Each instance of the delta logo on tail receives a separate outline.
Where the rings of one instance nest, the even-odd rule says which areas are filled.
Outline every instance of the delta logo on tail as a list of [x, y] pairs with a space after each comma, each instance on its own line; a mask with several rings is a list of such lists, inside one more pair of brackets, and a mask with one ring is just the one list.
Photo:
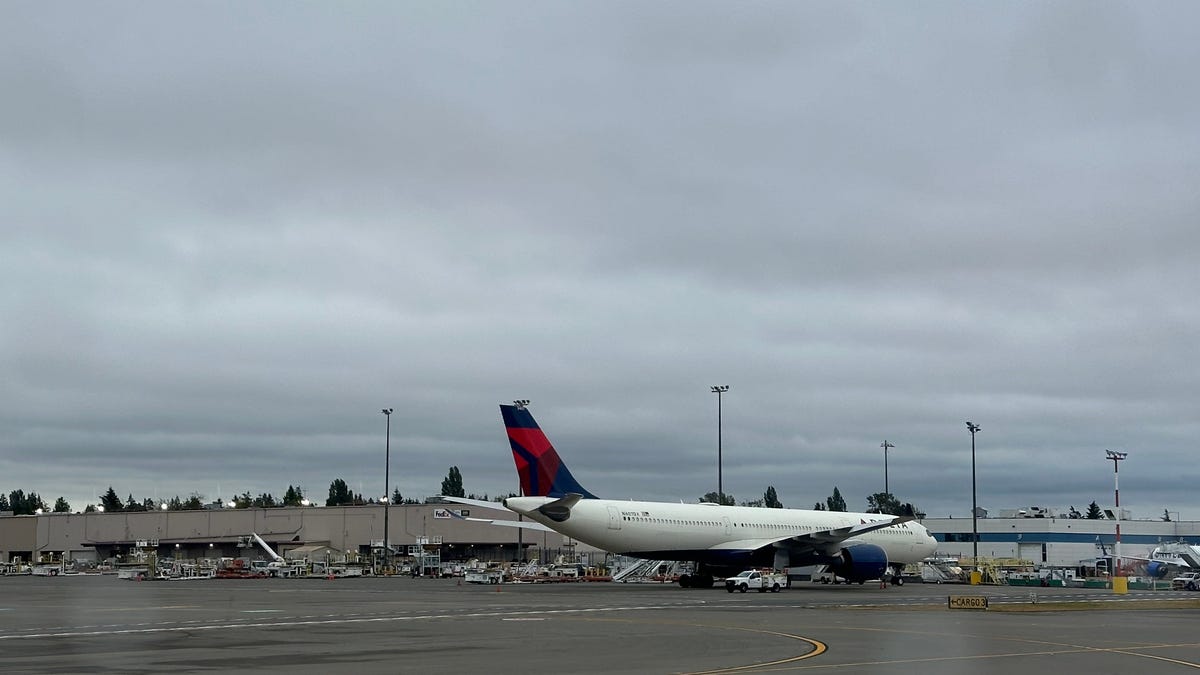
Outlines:
[[568, 494], [577, 494], [588, 499], [597, 498], [577, 482], [533, 417], [522, 403], [500, 407], [520, 481], [523, 496], [539, 496], [562, 497]]

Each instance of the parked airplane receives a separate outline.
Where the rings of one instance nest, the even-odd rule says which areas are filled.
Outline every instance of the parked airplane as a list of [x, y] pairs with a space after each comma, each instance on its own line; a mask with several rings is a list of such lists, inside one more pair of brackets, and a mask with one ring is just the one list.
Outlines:
[[[912, 518], [877, 514], [727, 506], [707, 503], [692, 504], [598, 499], [578, 483], [525, 406], [520, 403], [500, 406], [520, 480], [523, 496], [506, 498], [502, 506], [535, 522], [489, 521], [498, 524], [551, 530], [610, 552], [646, 559], [696, 561], [696, 574], [679, 578], [681, 587], [711, 587], [715, 577], [725, 577], [750, 567], [788, 567], [828, 564], [833, 574], [859, 583], [891, 574], [893, 584], [902, 584], [901, 569], [907, 563], [920, 561], [934, 553], [937, 541]], [[488, 508], [498, 508], [497, 503], [447, 497], [452, 501]]]
[[[1123, 563], [1133, 560], [1146, 565], [1146, 575], [1158, 579], [1185, 572], [1200, 570], [1200, 547], [1182, 541], [1166, 543], [1156, 547], [1152, 550], [1149, 558], [1132, 555], [1121, 555]], [[1108, 550], [1103, 550], [1106, 555]]]

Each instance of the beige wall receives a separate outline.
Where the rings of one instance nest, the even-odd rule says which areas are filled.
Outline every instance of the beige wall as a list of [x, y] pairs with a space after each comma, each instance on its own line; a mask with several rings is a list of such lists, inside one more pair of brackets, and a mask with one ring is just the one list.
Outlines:
[[[320, 542], [342, 550], [355, 551], [383, 538], [384, 506], [374, 505], [358, 507], [307, 507], [264, 509], [223, 509], [203, 511], [172, 511], [121, 513], [64, 514], [0, 517], [0, 556], [7, 561], [17, 551], [32, 552], [35, 556], [44, 552], [64, 553], [69, 557], [88, 557], [74, 553], [117, 542], [126, 548], [136, 540], [158, 539], [161, 545], [206, 546], [209, 542], [228, 543], [255, 532], [272, 544], [291, 541]], [[443, 543], [463, 552], [468, 545], [514, 545], [519, 537], [516, 529], [457, 519], [435, 517], [434, 510], [448, 508], [441, 505], [397, 505], [389, 508], [389, 540], [395, 545], [413, 544], [419, 536], [442, 537]], [[565, 546], [561, 534], [526, 531], [522, 543], [556, 549]], [[515, 514], [498, 511], [485, 511], [468, 508], [471, 516], [515, 521]], [[453, 551], [442, 553], [449, 560]]]

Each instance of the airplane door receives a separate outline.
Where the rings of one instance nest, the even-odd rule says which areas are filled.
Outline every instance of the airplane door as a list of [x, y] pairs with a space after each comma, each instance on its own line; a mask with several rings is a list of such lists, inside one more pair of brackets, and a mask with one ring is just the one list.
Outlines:
[[613, 530], [621, 530], [621, 516], [616, 506], [607, 506], [608, 514], [608, 529]]
[[731, 523], [728, 517], [723, 517], [724, 530], [724, 534], [728, 536], [732, 535]]

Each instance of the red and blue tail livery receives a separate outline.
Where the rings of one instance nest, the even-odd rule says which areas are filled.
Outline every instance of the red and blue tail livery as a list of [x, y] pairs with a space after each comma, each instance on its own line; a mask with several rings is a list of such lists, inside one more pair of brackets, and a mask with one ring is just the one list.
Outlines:
[[501, 405], [500, 407], [520, 481], [523, 496], [529, 497], [538, 496], [559, 498], [569, 494], [577, 494], [589, 499], [597, 498], [578, 483], [527, 409], [519, 403], [515, 405]]

